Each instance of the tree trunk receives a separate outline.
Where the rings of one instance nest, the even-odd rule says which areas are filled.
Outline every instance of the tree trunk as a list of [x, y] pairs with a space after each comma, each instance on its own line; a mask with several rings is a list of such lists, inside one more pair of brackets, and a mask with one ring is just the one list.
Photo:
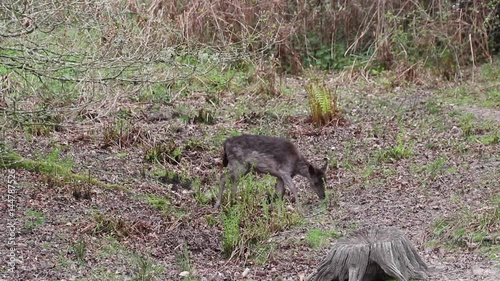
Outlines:
[[352, 233], [349, 237], [339, 240], [326, 258], [319, 266], [306, 280], [311, 281], [365, 281], [386, 280], [390, 278], [395, 278], [401, 281], [406, 281], [410, 279], [426, 279], [428, 268], [418, 254], [415, 249], [401, 231], [394, 228], [365, 228]]

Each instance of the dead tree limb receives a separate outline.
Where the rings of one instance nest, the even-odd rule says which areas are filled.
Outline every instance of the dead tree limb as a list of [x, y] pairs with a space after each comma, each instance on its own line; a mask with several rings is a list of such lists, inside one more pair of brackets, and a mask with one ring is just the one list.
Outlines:
[[410, 279], [426, 279], [428, 268], [420, 257], [411, 243], [402, 232], [394, 228], [365, 228], [352, 233], [349, 237], [339, 240], [325, 259], [319, 266], [306, 280], [311, 281], [365, 281], [386, 280], [390, 278], [395, 278], [401, 281], [406, 281]]

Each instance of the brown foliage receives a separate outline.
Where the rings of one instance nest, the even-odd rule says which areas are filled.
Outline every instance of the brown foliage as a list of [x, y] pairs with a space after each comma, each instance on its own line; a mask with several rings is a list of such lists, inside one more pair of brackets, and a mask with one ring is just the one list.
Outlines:
[[[344, 0], [319, 1], [305, 0], [276, 0], [272, 1], [254, 0], [154, 0], [147, 1], [128, 0], [108, 0], [113, 4], [87, 1], [72, 4], [68, 6], [54, 4], [55, 16], [50, 21], [40, 17], [41, 11], [19, 18], [19, 29], [0, 30], [0, 37], [20, 36], [36, 28], [50, 31], [50, 24], [69, 23], [74, 19], [66, 14], [74, 13], [88, 22], [96, 23], [101, 34], [101, 52], [105, 55], [119, 56], [129, 53], [136, 53], [138, 49], [158, 50], [180, 46], [190, 49], [208, 45], [225, 51], [229, 49], [239, 57], [272, 56], [279, 61], [281, 70], [299, 74], [303, 69], [302, 63], [319, 49], [331, 48], [331, 56], [355, 54], [365, 52], [371, 55], [370, 61], [386, 69], [396, 68], [398, 63], [420, 60], [439, 68], [438, 74], [451, 78], [462, 66], [491, 58], [490, 42], [495, 45], [495, 32], [499, 32], [495, 20], [498, 16], [498, 7], [490, 0], [459, 1], [453, 6], [452, 1], [436, 0], [417, 1], [407, 0], [348, 1]], [[18, 10], [12, 8], [13, 14]]]
[[[128, 0], [127, 6], [138, 18], [139, 23], [147, 18], [147, 25], [168, 23], [178, 30], [182, 36], [175, 36], [176, 43], [194, 44], [193, 42], [227, 47], [236, 44], [245, 51], [256, 52], [271, 52], [291, 73], [297, 73], [303, 70], [301, 63], [309, 50], [314, 47], [308, 41], [312, 39], [318, 40], [325, 45], [344, 44], [347, 49], [345, 54], [362, 52], [370, 48], [376, 52], [372, 60], [387, 69], [393, 67], [395, 62], [408, 60], [409, 55], [420, 55], [424, 60], [431, 59], [431, 63], [444, 64], [446, 69], [441, 74], [448, 76], [447, 72], [454, 72], [454, 68], [490, 57], [488, 44], [491, 21], [488, 17], [494, 16], [494, 9], [486, 0], [469, 2], [451, 7], [449, 1], [417, 1], [401, 0], [379, 1], [342, 1], [338, 0], [326, 1], [309, 1], [305, 0], [291, 1], [218, 0], [212, 1], [203, 0], [179, 1], [153, 0], [149, 7], [144, 6], [141, 10], [134, 0]], [[454, 58], [444, 58], [452, 62], [445, 62], [437, 58], [439, 52], [451, 52]], [[402, 32], [408, 35], [407, 42], [399, 42], [395, 36]], [[409, 47], [417, 49], [417, 54], [410, 53]]]

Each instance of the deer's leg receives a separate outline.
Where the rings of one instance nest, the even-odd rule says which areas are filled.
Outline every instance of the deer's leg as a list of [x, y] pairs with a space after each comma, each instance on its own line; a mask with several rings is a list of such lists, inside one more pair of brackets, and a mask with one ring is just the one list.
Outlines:
[[231, 200], [232, 198], [233, 200], [237, 190], [237, 183], [240, 177], [244, 176], [245, 175], [250, 171], [250, 167], [248, 165], [242, 164], [236, 164], [231, 167]]
[[277, 180], [275, 188], [276, 195], [281, 199], [283, 199], [285, 191], [285, 188], [284, 183], [282, 179], [278, 177]]
[[228, 173], [224, 172], [221, 177], [220, 182], [220, 186], [219, 193], [217, 197], [217, 201], [215, 205], [215, 208], [219, 208], [222, 200], [223, 193], [225, 188], [226, 182], [228, 178]]
[[245, 165], [239, 164], [234, 164], [230, 162], [228, 166], [229, 172], [223, 173], [223, 174], [220, 181], [220, 188], [216, 203], [215, 208], [218, 208], [220, 206], [225, 188], [226, 183], [229, 177], [229, 183], [231, 186], [231, 198], [234, 198], [233, 197], [236, 192], [236, 184], [239, 178], [244, 175], [249, 171], [247, 167]]
[[300, 203], [298, 197], [298, 191], [291, 177], [289, 176], [283, 176], [282, 179], [284, 183], [291, 191], [293, 195], [293, 200], [294, 200], [296, 205], [299, 209], [301, 208]]

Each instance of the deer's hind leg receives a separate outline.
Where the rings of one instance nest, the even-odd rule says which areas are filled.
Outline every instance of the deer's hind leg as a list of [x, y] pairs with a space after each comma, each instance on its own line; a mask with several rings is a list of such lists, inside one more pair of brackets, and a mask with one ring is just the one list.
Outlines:
[[275, 188], [275, 192], [277, 197], [281, 199], [283, 199], [285, 192], [285, 188], [283, 180], [279, 177], [278, 176]]
[[231, 186], [231, 199], [236, 193], [236, 184], [239, 178], [249, 172], [247, 165], [230, 162], [228, 166], [228, 171], [223, 173], [220, 180], [220, 187], [219, 192], [215, 206], [215, 208], [219, 208], [221, 203], [223, 194], [225, 189], [225, 186], [228, 181]]

